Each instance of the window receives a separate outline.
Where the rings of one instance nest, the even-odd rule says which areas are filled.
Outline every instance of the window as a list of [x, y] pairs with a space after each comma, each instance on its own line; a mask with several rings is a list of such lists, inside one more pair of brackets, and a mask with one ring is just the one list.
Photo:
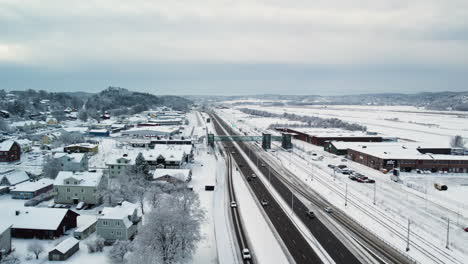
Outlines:
[[105, 226], [109, 225], [108, 224], [107, 220], [103, 220], [105, 221], [102, 221], [102, 224]]
[[66, 181], [66, 184], [69, 184], [69, 181]]
[[76, 193], [74, 193], [74, 196], [77, 197], [79, 195]]
[[120, 222], [119, 221], [115, 223], [117, 223], [117, 226], [120, 226]]
[[67, 192], [70, 192], [70, 188], [67, 188]]
[[114, 165], [111, 165], [111, 169], [114, 169]]
[[84, 193], [84, 189], [82, 187], [81, 192]]

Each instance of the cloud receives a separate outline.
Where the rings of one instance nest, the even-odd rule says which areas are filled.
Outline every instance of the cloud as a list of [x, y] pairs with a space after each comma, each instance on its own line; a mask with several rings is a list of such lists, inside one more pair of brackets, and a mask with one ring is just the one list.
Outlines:
[[[252, 0], [195, 0], [115, 1], [105, 0], [83, 1], [68, 1], [0, 0], [0, 62], [4, 65], [23, 65], [28, 69], [44, 68], [51, 72], [79, 72], [83, 69], [92, 68], [99, 72], [104, 68], [132, 72], [136, 69], [145, 69], [146, 65], [166, 65], [175, 71], [174, 65], [247, 65], [301, 65], [305, 68], [335, 68], [330, 72], [337, 72], [354, 67], [368, 69], [383, 65], [398, 67], [405, 65], [415, 69], [428, 67], [459, 72], [468, 69], [468, 2], [464, 0], [384, 0], [380, 1], [364, 0], [349, 1], [327, 0], [308, 1]], [[206, 80], [217, 78], [204, 73]], [[395, 74], [387, 70], [388, 77]]]

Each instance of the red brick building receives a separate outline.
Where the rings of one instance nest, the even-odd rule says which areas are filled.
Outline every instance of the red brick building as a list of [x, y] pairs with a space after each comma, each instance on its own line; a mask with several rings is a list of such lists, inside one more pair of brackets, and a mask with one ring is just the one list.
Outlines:
[[291, 133], [295, 134], [293, 139], [297, 139], [316, 145], [321, 146], [325, 146], [326, 143], [331, 141], [352, 142], [382, 142], [383, 138], [379, 136], [373, 135], [369, 135], [364, 132], [358, 131], [350, 131], [335, 129], [303, 129], [299, 128], [295, 129], [287, 128], [277, 128], [278, 131]]
[[2, 142], [0, 142], [0, 162], [10, 162], [20, 160], [21, 154], [21, 150], [19, 145], [17, 142], [10, 140], [6, 140]]

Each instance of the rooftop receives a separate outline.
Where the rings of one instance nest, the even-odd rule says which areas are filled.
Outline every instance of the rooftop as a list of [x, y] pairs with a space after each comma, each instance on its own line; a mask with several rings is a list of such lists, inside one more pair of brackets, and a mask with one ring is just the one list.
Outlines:
[[[101, 181], [103, 175], [102, 171], [92, 172], [85, 171], [85, 172], [60, 171], [57, 176], [54, 182], [54, 185], [60, 186], [67, 185], [75, 186], [92, 187], [97, 187]], [[65, 180], [72, 178], [77, 181], [70, 181], [68, 185]]]
[[67, 252], [77, 244], [79, 243], [79, 240], [76, 239], [72, 237], [69, 237], [60, 243], [54, 248], [51, 250], [56, 250], [62, 253], [66, 253]]
[[48, 186], [53, 185], [54, 181], [54, 180], [47, 178], [43, 178], [36, 181], [31, 182], [29, 181], [21, 183], [12, 188], [10, 188], [10, 191], [21, 192], [34, 192]]
[[48, 208], [41, 208], [29, 207], [15, 210], [6, 210], [2, 212], [2, 216], [0, 219], [0, 224], [13, 224], [13, 228], [28, 229], [52, 230], [56, 230], [69, 210], [68, 209]]
[[182, 181], [186, 181], [188, 178], [190, 174], [190, 170], [188, 169], [157, 169], [154, 171], [153, 178], [153, 179], [157, 179], [159, 178], [167, 175], [175, 178]]

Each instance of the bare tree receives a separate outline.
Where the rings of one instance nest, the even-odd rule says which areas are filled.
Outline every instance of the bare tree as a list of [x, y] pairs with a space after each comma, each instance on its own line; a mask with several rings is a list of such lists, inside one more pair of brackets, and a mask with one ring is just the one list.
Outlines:
[[30, 244], [29, 244], [27, 249], [35, 255], [36, 259], [38, 259], [40, 254], [44, 251], [44, 247], [37, 241], [35, 241]]
[[49, 157], [45, 159], [43, 165], [43, 175], [48, 178], [55, 179], [62, 168], [61, 165], [60, 161], [51, 157]]
[[130, 241], [119, 240], [115, 242], [111, 248], [108, 253], [108, 257], [111, 259], [113, 263], [124, 263], [126, 254], [130, 251], [132, 250], [132, 245]]
[[88, 251], [89, 253], [102, 252], [105, 244], [105, 239], [99, 236], [94, 236], [86, 242], [86, 246], [88, 247]]
[[461, 135], [457, 135], [453, 137], [452, 138], [450, 143], [451, 147], [456, 148], [464, 148], [466, 143], [466, 142], [462, 136]]
[[21, 263], [20, 259], [15, 253], [11, 253], [0, 260], [0, 263], [3, 264], [19, 264]]
[[192, 193], [177, 192], [170, 195], [165, 195], [156, 208], [147, 214], [145, 221], [135, 241], [135, 247], [131, 258], [129, 258], [130, 263], [154, 264], [159, 263], [168, 264], [185, 263], [189, 262], [197, 246], [197, 242], [201, 240], [201, 236], [200, 225], [204, 218], [204, 212], [199, 206], [198, 194]]

